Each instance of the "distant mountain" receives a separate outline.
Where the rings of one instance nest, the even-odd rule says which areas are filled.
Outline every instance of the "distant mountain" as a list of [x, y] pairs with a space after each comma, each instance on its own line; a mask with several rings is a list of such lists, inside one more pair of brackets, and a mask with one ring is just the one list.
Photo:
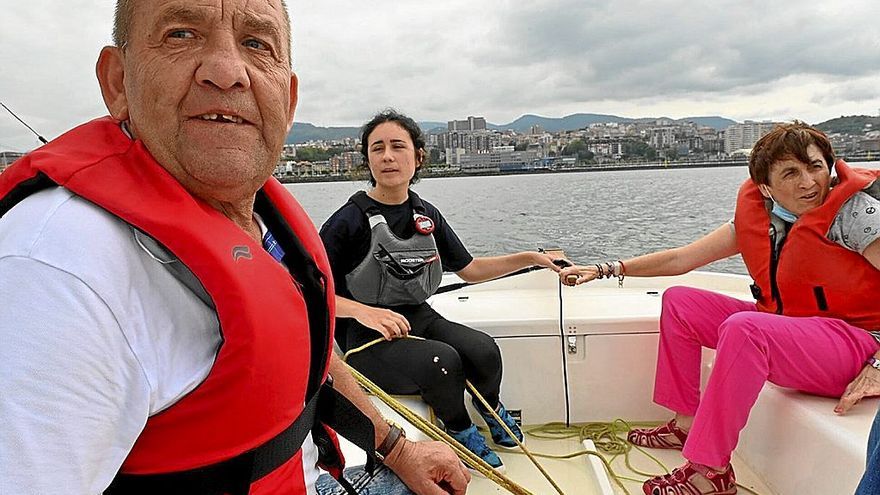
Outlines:
[[[502, 125], [487, 123], [488, 128], [494, 130], [506, 130], [510, 129], [520, 133], [527, 133], [532, 126], [538, 125], [548, 132], [555, 132], [582, 129], [592, 124], [603, 123], [622, 123], [649, 122], [666, 117], [630, 118], [604, 114], [578, 113], [559, 118], [551, 118], [528, 114], [524, 115], [510, 123]], [[335, 140], [347, 138], [359, 138], [360, 127], [319, 127], [309, 123], [296, 122], [291, 133], [287, 137], [287, 144], [299, 144], [314, 140]], [[669, 119], [678, 122], [692, 122], [698, 125], [711, 127], [717, 130], [723, 130], [737, 121], [717, 116], [699, 116], [679, 119]], [[447, 129], [447, 122], [423, 121], [418, 123], [424, 132], [432, 134], [443, 132]]]
[[422, 122], [418, 122], [419, 125], [423, 131], [423, 132], [432, 134], [441, 132], [445, 132], [448, 128], [448, 122], [438, 122], [424, 121]]
[[339, 140], [347, 138], [359, 138], [359, 127], [319, 127], [309, 123], [305, 123], [295, 122], [293, 127], [286, 140], [286, 144], [300, 144], [315, 140]]
[[829, 134], [836, 133], [858, 135], [864, 135], [866, 131], [875, 130], [880, 130], [880, 117], [874, 116], [857, 115], [853, 116], [843, 116], [836, 118], [817, 124], [816, 127]]
[[678, 122], [692, 122], [700, 126], [712, 127], [717, 130], [722, 130], [732, 125], [737, 123], [736, 121], [726, 118], [718, 116], [702, 116], [698, 117], [689, 117], [675, 120]]
[[579, 113], [560, 118], [551, 118], [528, 114], [524, 115], [510, 123], [501, 125], [487, 124], [490, 129], [501, 130], [506, 130], [510, 129], [522, 133], [526, 133], [533, 125], [538, 125], [548, 132], [555, 132], [580, 129], [594, 123], [613, 123], [630, 122], [634, 120], [612, 115], [608, 115], [587, 113]]
[[[525, 115], [508, 124], [500, 125], [488, 124], [490, 128], [498, 130], [510, 129], [523, 133], [528, 132], [533, 125], [539, 125], [548, 132], [555, 132], [580, 129], [596, 123], [623, 123], [648, 122], [667, 117], [629, 118], [604, 114], [579, 113], [560, 118], [551, 118], [532, 115]], [[692, 122], [698, 125], [712, 127], [718, 130], [725, 129], [736, 121], [718, 116], [703, 116], [701, 117], [690, 117], [674, 120], [678, 122]]]
[[[286, 138], [286, 144], [302, 144], [314, 140], [339, 140], [347, 138], [360, 138], [360, 127], [321, 127], [308, 123], [295, 122], [292, 130]], [[435, 122], [427, 121], [418, 123], [422, 130], [427, 133], [434, 132], [438, 132], [438, 129], [447, 130], [447, 122]]]

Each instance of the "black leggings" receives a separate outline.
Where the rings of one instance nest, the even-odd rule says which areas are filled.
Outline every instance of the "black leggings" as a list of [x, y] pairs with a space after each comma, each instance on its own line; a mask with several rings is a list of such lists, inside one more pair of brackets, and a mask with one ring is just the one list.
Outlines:
[[[471, 422], [464, 405], [465, 379], [469, 380], [490, 405], [496, 407], [499, 401], [502, 366], [500, 351], [493, 338], [480, 331], [446, 320], [427, 304], [415, 306], [392, 308], [410, 321], [412, 335], [427, 339], [397, 339], [376, 344], [350, 356], [347, 362], [390, 394], [419, 394], [433, 409], [438, 418], [442, 420], [447, 429], [460, 431], [470, 426]], [[382, 336], [377, 332], [362, 326], [354, 320], [338, 320], [346, 325], [348, 349]]]

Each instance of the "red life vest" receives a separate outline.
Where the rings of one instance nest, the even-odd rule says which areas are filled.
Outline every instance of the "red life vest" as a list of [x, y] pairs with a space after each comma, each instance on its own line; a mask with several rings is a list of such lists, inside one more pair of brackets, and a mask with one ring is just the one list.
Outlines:
[[880, 272], [861, 255], [828, 239], [827, 234], [839, 210], [848, 199], [880, 177], [880, 171], [850, 168], [840, 159], [835, 165], [839, 181], [830, 191], [823, 204], [802, 214], [788, 232], [774, 264], [772, 241], [768, 233], [772, 228], [765, 199], [751, 179], [746, 180], [739, 190], [734, 221], [737, 245], [749, 272], [754, 281], [753, 291], [759, 310], [794, 316], [819, 316], [837, 318], [867, 330], [880, 330], [880, 305], [876, 302], [880, 289]]
[[[157, 240], [194, 273], [215, 305], [223, 340], [210, 373], [200, 385], [169, 408], [150, 418], [121, 469], [121, 475], [143, 475], [186, 471], [221, 463], [263, 446], [292, 425], [324, 381], [330, 357], [335, 308], [331, 272], [324, 248], [310, 219], [280, 183], [270, 178], [258, 194], [256, 208], [288, 254], [296, 250], [305, 254], [289, 272], [254, 240], [218, 211], [188, 193], [148, 152], [141, 141], [128, 139], [115, 120], [104, 118], [79, 126], [19, 160], [0, 176], [0, 216], [33, 191], [57, 184], [94, 203]], [[250, 479], [240, 492], [258, 494], [305, 494], [301, 451], [298, 444], [290, 456], [259, 479]], [[330, 471], [337, 475], [343, 463], [340, 455]], [[310, 268], [316, 281], [310, 284], [302, 273]], [[318, 307], [309, 305], [309, 296]]]

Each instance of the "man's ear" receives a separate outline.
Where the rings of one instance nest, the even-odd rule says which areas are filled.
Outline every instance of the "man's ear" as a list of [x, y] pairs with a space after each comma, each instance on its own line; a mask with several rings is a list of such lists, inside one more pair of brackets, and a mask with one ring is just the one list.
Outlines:
[[290, 91], [290, 100], [288, 112], [288, 124], [287, 129], [288, 135], [292, 128], [294, 121], [295, 110], [298, 99], [298, 79], [295, 73], [291, 72]]
[[768, 186], [765, 184], [759, 184], [758, 187], [759, 190], [764, 197], [768, 199], [772, 199], [772, 196]]
[[105, 46], [101, 51], [96, 66], [96, 73], [105, 104], [112, 117], [123, 122], [129, 119], [129, 112], [124, 83], [124, 63], [122, 50], [114, 46]]

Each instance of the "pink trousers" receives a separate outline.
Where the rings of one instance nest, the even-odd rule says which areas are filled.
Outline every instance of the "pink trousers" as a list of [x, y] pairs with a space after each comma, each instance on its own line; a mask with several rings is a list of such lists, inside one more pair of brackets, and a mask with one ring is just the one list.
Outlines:
[[[695, 417], [683, 450], [684, 457], [693, 462], [713, 466], [726, 466], [752, 408], [765, 381], [812, 394], [837, 398], [862, 369], [865, 362], [880, 346], [868, 332], [837, 319], [817, 317], [790, 317], [757, 311], [755, 304], [707, 291], [685, 287], [672, 287], [664, 292], [660, 326], [660, 337], [654, 395], [655, 402], [680, 414]], [[701, 398], [700, 394], [701, 346], [716, 349], [716, 357], [711, 375]]]

